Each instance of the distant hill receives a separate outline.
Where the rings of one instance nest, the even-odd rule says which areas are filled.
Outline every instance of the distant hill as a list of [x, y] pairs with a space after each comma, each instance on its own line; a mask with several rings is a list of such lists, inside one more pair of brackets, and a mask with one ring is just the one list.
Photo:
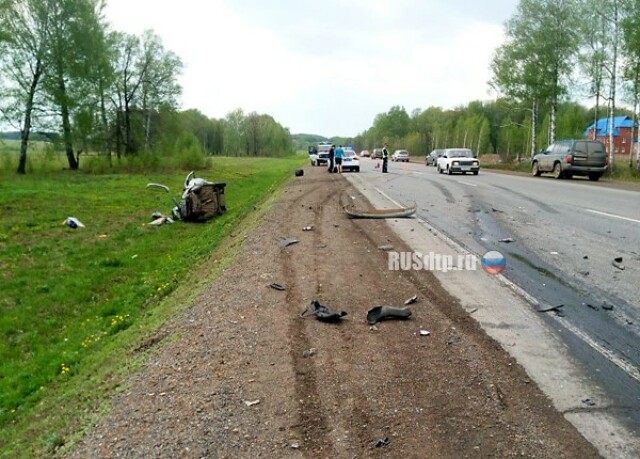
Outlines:
[[[31, 141], [43, 141], [54, 142], [59, 140], [59, 134], [55, 133], [39, 132], [31, 132], [29, 139]], [[7, 132], [0, 132], [0, 139], [9, 140], [21, 140], [21, 135], [19, 131], [9, 131]]]
[[294, 148], [297, 152], [297, 150], [307, 151], [308, 146], [316, 144], [322, 141], [326, 141], [331, 140], [325, 137], [313, 134], [291, 134], [292, 139]]

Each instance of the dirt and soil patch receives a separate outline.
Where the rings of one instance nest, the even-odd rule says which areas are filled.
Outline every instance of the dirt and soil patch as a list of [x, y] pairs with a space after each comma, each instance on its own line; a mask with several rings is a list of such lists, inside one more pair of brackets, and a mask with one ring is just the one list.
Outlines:
[[[165, 326], [158, 336], [176, 336], [175, 340], [153, 353], [144, 369], [125, 382], [126, 389], [114, 398], [111, 409], [66, 457], [205, 458], [347, 458], [380, 457], [415, 458], [598, 458], [595, 450], [556, 410], [519, 365], [493, 341], [428, 272], [396, 272], [387, 270], [387, 254], [378, 247], [389, 244], [398, 250], [406, 249], [383, 220], [351, 220], [341, 211], [341, 204], [358, 194], [342, 176], [327, 173], [323, 168], [307, 168], [305, 175], [292, 181], [259, 226], [247, 235], [239, 258], [217, 278], [187, 311]], [[374, 330], [365, 321], [367, 309], [381, 305], [402, 306], [413, 294], [418, 297], [409, 320], [380, 322]], [[314, 298], [332, 309], [349, 313], [335, 325], [299, 315]], [[300, 242], [281, 249], [277, 240], [296, 237]], [[284, 291], [269, 287], [272, 283], [282, 284]], [[420, 329], [431, 332], [422, 337]]]

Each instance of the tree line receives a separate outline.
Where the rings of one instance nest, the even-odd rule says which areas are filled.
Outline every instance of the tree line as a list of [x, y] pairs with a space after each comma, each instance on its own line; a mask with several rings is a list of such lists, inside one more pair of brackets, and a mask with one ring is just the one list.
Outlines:
[[[582, 138], [586, 128], [601, 118], [609, 118], [609, 144], [613, 144], [613, 117], [626, 114], [637, 124], [640, 84], [640, 0], [521, 0], [514, 14], [505, 25], [506, 42], [495, 51], [491, 64], [492, 76], [488, 84], [498, 93], [496, 100], [487, 102], [477, 101], [449, 110], [433, 107], [415, 110], [410, 114], [402, 106], [394, 106], [388, 112], [377, 115], [371, 127], [351, 140], [362, 149], [373, 148], [386, 141], [419, 154], [425, 154], [433, 149], [454, 146], [468, 147], [479, 153], [497, 153], [504, 159], [518, 159], [528, 157], [558, 138]], [[593, 101], [589, 109], [577, 101]], [[629, 155], [630, 166], [635, 155]]]
[[51, 132], [64, 152], [70, 169], [79, 169], [81, 153], [97, 153], [111, 163], [112, 159], [145, 153], [154, 154], [168, 153], [189, 139], [195, 139], [204, 154], [257, 155], [290, 153], [292, 147], [290, 133], [270, 116], [236, 110], [222, 120], [210, 119], [196, 110], [178, 111], [182, 90], [178, 80], [183, 68], [182, 61], [176, 54], [165, 48], [159, 36], [152, 31], [146, 31], [139, 36], [112, 30], [104, 17], [105, 0], [0, 0], [0, 123], [20, 132], [20, 149], [17, 172], [25, 174], [28, 148], [34, 132]]
[[[268, 115], [236, 109], [220, 120], [209, 118], [197, 110], [178, 111], [182, 89], [177, 81], [184, 67], [179, 57], [165, 47], [153, 30], [138, 36], [112, 30], [104, 17], [105, 0], [0, 0], [0, 114], [2, 121], [20, 132], [21, 145], [17, 171], [24, 174], [29, 141], [34, 132], [50, 132], [65, 153], [70, 169], [79, 169], [80, 153], [93, 152], [108, 160], [142, 154], [170, 154], [181, 145], [196, 145], [204, 155], [283, 155], [298, 147], [299, 139], [292, 139], [291, 133]], [[506, 41], [494, 53], [489, 84], [497, 93], [494, 101], [472, 101], [466, 105], [447, 110], [434, 106], [409, 112], [399, 105], [376, 116], [371, 127], [353, 138], [334, 138], [335, 143], [354, 145], [358, 149], [373, 149], [385, 141], [416, 154], [425, 154], [434, 149], [455, 146], [470, 147], [478, 153], [498, 153], [504, 160], [526, 158], [557, 138], [582, 137], [586, 127], [602, 117], [609, 117], [611, 137], [613, 117], [624, 113], [637, 122], [640, 82], [640, 0], [520, 0], [515, 14], [505, 23]], [[592, 100], [590, 109], [576, 101]]]

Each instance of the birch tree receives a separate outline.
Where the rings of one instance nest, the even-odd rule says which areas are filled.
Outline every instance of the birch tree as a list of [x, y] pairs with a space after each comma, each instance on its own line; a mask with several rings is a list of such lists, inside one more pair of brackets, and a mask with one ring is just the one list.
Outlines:
[[182, 90], [177, 81], [182, 69], [182, 63], [179, 57], [164, 48], [159, 37], [151, 31], [146, 31], [142, 38], [142, 52], [141, 59], [138, 65], [141, 76], [141, 108], [144, 119], [144, 149], [148, 151], [151, 147], [152, 118], [154, 113], [162, 109], [176, 110], [178, 103], [178, 98]]
[[[633, 119], [634, 133], [632, 137], [636, 141], [632, 144], [635, 149], [636, 161], [636, 169], [640, 174], [640, 149], [638, 143], [638, 128], [636, 127], [638, 123], [638, 112], [640, 101], [640, 0], [629, 0], [624, 4], [625, 10], [624, 19], [622, 23], [623, 43], [627, 60], [625, 68], [625, 78], [630, 82], [631, 98], [633, 102]], [[634, 149], [632, 148], [629, 159], [629, 165], [632, 166], [632, 160]]]
[[[550, 120], [549, 141], [555, 141], [556, 115], [560, 99], [567, 91], [566, 85], [572, 69], [572, 65], [578, 41], [577, 29], [577, 6], [575, 0], [522, 0], [518, 6], [516, 13], [506, 24], [507, 41], [495, 52], [491, 67], [494, 74], [491, 84], [504, 94], [517, 100], [530, 107], [532, 127], [532, 132], [536, 133], [538, 109], [541, 103], [548, 104], [550, 111]], [[535, 152], [535, 135], [532, 135], [531, 154]]]
[[48, 65], [49, 72], [44, 76], [43, 85], [57, 111], [61, 121], [62, 135], [69, 168], [73, 170], [79, 169], [79, 160], [74, 153], [73, 119], [77, 110], [87, 99], [90, 86], [88, 82], [94, 74], [90, 69], [98, 59], [94, 53], [103, 49], [96, 44], [95, 36], [100, 37], [100, 23], [97, 15], [103, 4], [92, 0], [48, 0], [49, 25], [47, 29]]
[[41, 94], [42, 82], [47, 66], [47, 32], [49, 21], [46, 3], [39, 0], [15, 0], [4, 4], [0, 30], [11, 39], [0, 42], [0, 57], [2, 73], [0, 77], [8, 84], [4, 91], [2, 111], [11, 123], [19, 125], [21, 136], [17, 172], [25, 175], [29, 139], [34, 121], [42, 109], [43, 101]]

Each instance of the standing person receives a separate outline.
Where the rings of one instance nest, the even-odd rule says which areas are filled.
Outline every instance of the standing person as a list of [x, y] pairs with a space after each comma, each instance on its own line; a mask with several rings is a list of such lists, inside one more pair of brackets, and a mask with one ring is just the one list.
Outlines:
[[329, 161], [328, 172], [333, 173], [334, 169], [335, 148], [335, 144], [330, 147], [329, 154]]
[[388, 173], [388, 148], [387, 150], [388, 145], [385, 141], [382, 151], [382, 173]]
[[337, 149], [335, 151], [335, 160], [337, 168], [337, 173], [342, 173], [342, 160], [344, 151], [343, 150], [342, 145], [339, 145]]

